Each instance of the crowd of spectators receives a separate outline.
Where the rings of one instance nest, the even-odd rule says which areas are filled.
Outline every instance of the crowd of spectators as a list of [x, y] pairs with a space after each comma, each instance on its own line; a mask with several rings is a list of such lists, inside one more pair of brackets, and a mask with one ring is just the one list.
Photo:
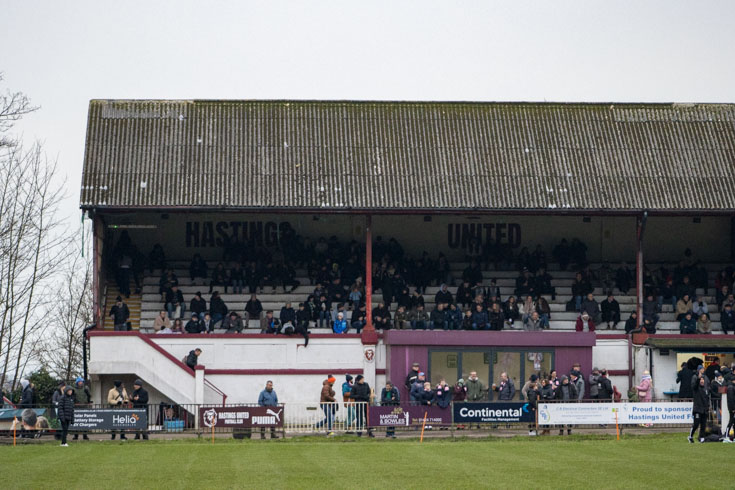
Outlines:
[[[121, 294], [129, 294], [130, 277], [140, 289], [140, 276], [146, 264], [151, 270], [160, 269], [159, 291], [168, 322], [162, 312], [154, 324], [154, 330], [163, 332], [212, 333], [216, 327], [237, 334], [255, 323], [262, 333], [303, 335], [307, 342], [309, 327], [329, 328], [336, 333], [360, 333], [366, 324], [364, 248], [359, 242], [340, 243], [334, 236], [313, 241], [297, 234], [288, 226], [284, 225], [279, 245], [271, 248], [251, 243], [226, 243], [222, 259], [212, 268], [198, 253], [192, 257], [188, 273], [193, 283], [209, 287], [209, 302], [199, 292], [188, 302], [179, 288], [177, 274], [168, 266], [163, 248], [157, 243], [146, 258], [140, 254], [124, 231], [112, 253]], [[458, 275], [454, 275], [447, 258], [441, 253], [434, 259], [425, 251], [417, 260], [409, 256], [395, 238], [377, 237], [373, 246], [372, 293], [380, 292], [382, 298], [371, 311], [375, 329], [452, 330], [490, 330], [519, 329], [537, 331], [549, 328], [552, 312], [549, 301], [554, 302], [557, 296], [552, 275], [547, 272], [546, 254], [539, 244], [532, 252], [524, 247], [516, 255], [500, 246], [479, 246], [475, 241], [468, 244], [465, 258], [470, 264]], [[697, 292], [698, 288], [707, 291], [707, 270], [693, 259], [689, 248], [676, 268], [646, 268], [643, 277], [645, 295], [640, 320], [635, 310], [623, 321], [614, 289], [626, 296], [635, 283], [633, 271], [623, 262], [616, 269], [605, 263], [593, 270], [587, 262], [585, 244], [576, 238], [568, 242], [565, 238], [553, 248], [552, 255], [563, 271], [573, 266], [577, 271], [571, 283], [572, 299], [566, 303], [566, 311], [577, 312], [576, 331], [594, 331], [601, 328], [616, 329], [622, 321], [626, 333], [641, 331], [655, 333], [665, 304], [671, 304], [682, 333], [712, 333], [711, 306]], [[735, 269], [729, 268], [719, 272], [715, 281], [716, 305], [723, 331], [735, 333], [735, 320], [733, 288]], [[257, 295], [282, 288], [284, 293], [293, 293], [301, 284], [296, 278], [296, 268], [306, 269], [311, 290], [298, 304], [285, 303], [277, 316], [272, 310], [265, 311]], [[484, 277], [482, 263], [502, 268], [504, 264], [519, 271], [512, 294], [503, 298], [495, 280]], [[229, 309], [220, 295], [220, 288], [226, 293], [249, 294], [243, 313]], [[427, 308], [424, 295], [430, 285], [440, 285], [431, 309]], [[594, 294], [596, 287], [604, 290], [604, 300], [598, 301]], [[116, 311], [115, 324], [124, 316], [122, 311]]]

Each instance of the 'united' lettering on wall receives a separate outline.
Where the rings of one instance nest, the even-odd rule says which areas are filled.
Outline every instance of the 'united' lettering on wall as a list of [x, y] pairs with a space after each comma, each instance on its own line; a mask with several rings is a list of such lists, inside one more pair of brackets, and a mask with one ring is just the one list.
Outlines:
[[488, 245], [507, 245], [513, 248], [518, 248], [521, 243], [521, 226], [517, 223], [450, 223], [448, 226], [448, 239], [447, 243], [450, 248], [457, 248], [470, 249], [473, 245], [478, 248]]

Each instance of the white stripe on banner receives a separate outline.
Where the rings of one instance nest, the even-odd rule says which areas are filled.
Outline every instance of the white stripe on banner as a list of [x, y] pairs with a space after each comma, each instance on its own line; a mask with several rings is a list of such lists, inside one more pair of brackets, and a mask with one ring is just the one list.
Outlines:
[[539, 403], [538, 408], [538, 424], [543, 425], [600, 424], [615, 424], [617, 415], [617, 423], [622, 424], [692, 424], [692, 402], [651, 403]]

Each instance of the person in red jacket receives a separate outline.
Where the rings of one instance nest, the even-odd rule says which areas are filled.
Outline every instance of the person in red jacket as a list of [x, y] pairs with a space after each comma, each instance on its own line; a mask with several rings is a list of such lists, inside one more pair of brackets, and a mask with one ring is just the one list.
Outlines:
[[593, 332], [595, 331], [595, 326], [594, 322], [586, 312], [583, 312], [577, 319], [575, 328], [577, 332], [582, 332], [586, 331]]

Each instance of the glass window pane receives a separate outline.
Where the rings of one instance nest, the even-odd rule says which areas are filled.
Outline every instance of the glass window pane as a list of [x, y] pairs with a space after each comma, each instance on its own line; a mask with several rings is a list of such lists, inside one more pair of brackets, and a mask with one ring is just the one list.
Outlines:
[[462, 352], [462, 376], [464, 380], [468, 380], [470, 372], [476, 371], [479, 379], [486, 389], [489, 384], [490, 369], [491, 351], [485, 352]]
[[430, 357], [430, 370], [428, 374], [427, 379], [434, 385], [438, 384], [441, 379], [445, 379], [448, 384], [452, 385], [456, 383], [457, 379], [458, 362], [459, 354], [456, 352], [431, 352]]
[[552, 352], [529, 352], [524, 354], [524, 379], [521, 387], [532, 374], [535, 374], [541, 378], [548, 376], [552, 368]]

